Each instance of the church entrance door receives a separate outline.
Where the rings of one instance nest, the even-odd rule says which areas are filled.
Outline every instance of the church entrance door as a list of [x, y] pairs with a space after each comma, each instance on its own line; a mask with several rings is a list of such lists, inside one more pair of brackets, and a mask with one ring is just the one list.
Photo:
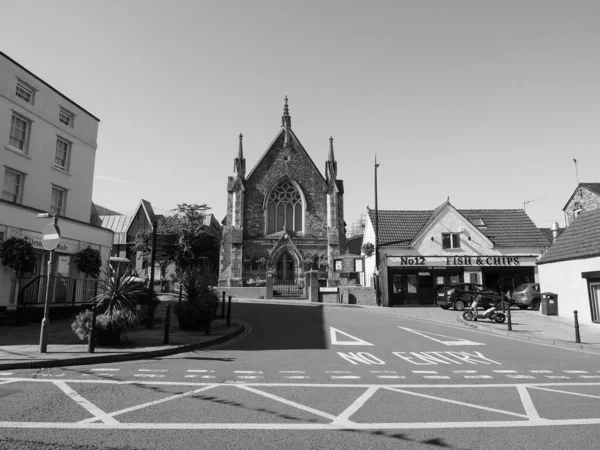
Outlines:
[[294, 258], [286, 251], [280, 255], [276, 263], [276, 270], [273, 288], [273, 293], [274, 297], [292, 297], [297, 298], [303, 296], [303, 282], [298, 275], [298, 269], [295, 264]]

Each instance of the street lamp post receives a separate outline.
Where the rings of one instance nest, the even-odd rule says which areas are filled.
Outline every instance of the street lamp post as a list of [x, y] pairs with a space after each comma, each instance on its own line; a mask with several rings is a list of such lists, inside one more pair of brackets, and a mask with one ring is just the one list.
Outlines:
[[375, 154], [374, 175], [375, 206], [375, 277], [376, 299], [377, 306], [381, 306], [380, 283], [380, 274], [379, 251], [379, 244], [378, 221], [378, 195], [377, 174], [377, 170], [379, 166], [376, 160], [376, 156]]
[[44, 309], [44, 315], [41, 324], [39, 350], [40, 353], [47, 353], [47, 326], [49, 322], [49, 293], [51, 285], [51, 279], [54, 250], [58, 244], [60, 237], [60, 232], [57, 225], [58, 217], [56, 214], [46, 213], [36, 215], [38, 219], [47, 218], [52, 218], [53, 220], [51, 233], [47, 235], [46, 232], [50, 225], [45, 228], [42, 240], [43, 246], [49, 250], [49, 257], [47, 267], [47, 274], [45, 298]]

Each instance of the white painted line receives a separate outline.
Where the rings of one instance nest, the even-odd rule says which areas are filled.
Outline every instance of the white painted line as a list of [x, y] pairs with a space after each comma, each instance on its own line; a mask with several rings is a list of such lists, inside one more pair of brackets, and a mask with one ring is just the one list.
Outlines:
[[331, 378], [334, 379], [360, 379], [360, 376], [349, 375], [345, 375], [339, 376], [332, 375]]
[[515, 370], [492, 370], [493, 372], [498, 373], [517, 373], [517, 371]]
[[41, 373], [36, 376], [47, 377], [62, 377], [66, 374], [63, 373], [59, 374]]
[[198, 378], [198, 377], [202, 379], [212, 379], [216, 378], [216, 376], [206, 375], [185, 375], [184, 378]]
[[[108, 414], [108, 416], [112, 417], [120, 415], [141, 409], [184, 397], [190, 396], [200, 392], [206, 391], [217, 386], [215, 385], [210, 385], [202, 388], [180, 394], [178, 394], [161, 399], [120, 410]], [[79, 423], [91, 423], [101, 419], [97, 417], [80, 421]]]
[[391, 375], [378, 375], [377, 378], [384, 379], [405, 379], [405, 376]]
[[121, 369], [115, 368], [93, 368], [89, 370], [93, 372], [111, 372], [118, 371]]
[[261, 374], [264, 372], [260, 371], [241, 371], [237, 370], [239, 371], [234, 371], [234, 373], [245, 374]]
[[371, 373], [380, 374], [394, 374], [398, 372], [390, 370], [389, 371], [387, 370], [379, 371], [373, 370], [369, 372]]
[[60, 238], [59, 234], [55, 233], [53, 234], [48, 234], [43, 236], [42, 239], [44, 241], [51, 240], [60, 239]]
[[278, 373], [280, 373], [284, 374], [282, 373], [297, 374], [303, 374], [307, 372], [303, 371], [281, 371]]
[[535, 377], [530, 375], [507, 375], [506, 374], [507, 378], [518, 379], [535, 379]]
[[589, 372], [582, 370], [563, 370], [563, 372], [573, 374], [586, 374]]
[[530, 370], [531, 373], [536, 373], [543, 374], [548, 373], [546, 374], [551, 374], [554, 372], [550, 370]]
[[465, 375], [464, 378], [467, 379], [489, 379], [493, 378], [492, 376], [488, 375]]
[[473, 404], [462, 402], [444, 398], [423, 394], [405, 390], [390, 386], [384, 386], [383, 389], [387, 389], [391, 391], [397, 392], [420, 397], [431, 399], [443, 402], [465, 406], [483, 410], [487, 411], [496, 412], [513, 416], [524, 418], [529, 417], [522, 414], [514, 413], [515, 412], [501, 410]]
[[478, 373], [478, 371], [474, 370], [455, 370], [452, 372], [460, 374], [461, 373]]
[[450, 376], [434, 375], [424, 375], [424, 378], [429, 379], [450, 379]]
[[166, 369], [140, 369], [137, 371], [142, 372], [168, 372], [168, 370]]
[[194, 373], [214, 373], [214, 370], [209, 370], [201, 369], [203, 370], [197, 369], [189, 369], [191, 370], [187, 370], [187, 372]]
[[99, 419], [106, 424], [118, 424], [119, 422], [92, 403], [88, 400], [84, 398], [80, 395], [64, 382], [60, 381], [57, 381], [53, 383], [77, 403], [84, 408], [93, 415], [95, 419]]
[[284, 379], [309, 379], [310, 377], [311, 376], [299, 375], [293, 375], [291, 376], [283, 376]]
[[161, 374], [134, 374], [134, 377], [152, 378], [162, 378], [165, 376]]
[[600, 396], [592, 395], [573, 392], [554, 389], [551, 389], [540, 386], [532, 386], [532, 388], [553, 392], [568, 394], [578, 396], [600, 399]]
[[264, 379], [264, 377], [263, 376], [259, 376], [253, 375], [252, 376], [246, 375], [238, 375], [237, 378], [242, 379]]
[[99, 376], [106, 377], [114, 377], [114, 374], [110, 373], [97, 373], [93, 375]]
[[570, 379], [570, 377], [566, 376], [559, 376], [561, 375], [556, 376], [546, 375], [546, 378], [553, 379]]
[[[405, 330], [442, 344], [449, 346], [480, 346], [486, 344], [471, 341], [463, 339], [458, 339], [448, 336], [440, 334], [426, 332], [420, 332], [413, 329], [398, 326], [398, 328]], [[436, 336], [450, 339], [452, 340], [443, 340], [437, 339], [431, 336]]]
[[435, 371], [429, 371], [413, 370], [412, 372], [416, 374], [436, 374], [439, 372]]
[[332, 374], [330, 373], [337, 374], [346, 374], [353, 373], [350, 371], [325, 371], [325, 373]]
[[379, 387], [372, 386], [374, 387], [370, 387], [359, 397], [334, 420], [333, 423], [337, 425], [346, 424], [350, 423], [349, 418], [363, 406], [377, 391]]
[[8, 376], [13, 375], [13, 372], [0, 372], [0, 376]]
[[596, 379], [600, 378], [600, 375], [581, 375], [580, 378], [591, 379]]
[[[363, 346], [373, 346], [373, 344], [351, 335], [333, 327], [330, 327], [330, 340], [332, 345], [342, 345]], [[337, 334], [339, 334], [351, 339], [342, 341], [343, 340], [338, 340]]]
[[540, 419], [539, 413], [537, 411], [528, 391], [527, 387], [520, 385], [516, 386], [516, 387], [519, 394], [525, 411], [527, 415], [530, 420], [535, 419]]
[[4, 381], [0, 381], [0, 385], [12, 383], [15, 381], [13, 380], [2, 380]]

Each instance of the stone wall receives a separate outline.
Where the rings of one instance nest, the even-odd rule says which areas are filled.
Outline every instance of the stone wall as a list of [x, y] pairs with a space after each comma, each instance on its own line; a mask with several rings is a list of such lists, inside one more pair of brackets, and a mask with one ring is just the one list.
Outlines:
[[577, 194], [573, 196], [573, 198], [565, 209], [565, 213], [567, 217], [567, 225], [571, 223], [575, 218], [575, 210], [581, 208], [586, 211], [594, 210], [600, 207], [600, 196], [589, 190], [585, 188], [581, 188], [581, 196]]
[[367, 306], [376, 306], [375, 290], [371, 287], [353, 286], [341, 286], [340, 289], [340, 296], [342, 297], [343, 303], [352, 304], [362, 305]]
[[220, 299], [222, 299], [223, 292], [225, 292], [226, 302], [230, 294], [233, 299], [241, 299], [245, 298], [252, 299], [257, 299], [266, 298], [266, 287], [219, 287], [221, 286], [215, 288], [218, 293]]

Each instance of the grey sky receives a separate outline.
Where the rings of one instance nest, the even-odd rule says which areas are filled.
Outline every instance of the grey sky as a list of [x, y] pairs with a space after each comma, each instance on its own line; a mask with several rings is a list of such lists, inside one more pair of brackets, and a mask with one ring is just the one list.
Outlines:
[[279, 130], [284, 92], [288, 92], [293, 128], [319, 169], [324, 170], [329, 135], [333, 136], [339, 176], [345, 182], [345, 219], [349, 226], [373, 203], [373, 159], [376, 152], [379, 163], [379, 209], [433, 209], [448, 197], [456, 208], [522, 208], [525, 201], [546, 198], [527, 204], [527, 212], [539, 226], [549, 226], [554, 219], [564, 224], [562, 209], [576, 185], [573, 157], [579, 160], [579, 181], [600, 182], [600, 122], [600, 3], [596, 1], [313, 1], [37, 1], [4, 2], [0, 34], [1, 50], [100, 118], [94, 201], [113, 210], [131, 211], [143, 197], [159, 209], [170, 209], [181, 203], [208, 203], [220, 221], [226, 210], [226, 176], [231, 175], [240, 132], [244, 134], [244, 150], [249, 172]]

